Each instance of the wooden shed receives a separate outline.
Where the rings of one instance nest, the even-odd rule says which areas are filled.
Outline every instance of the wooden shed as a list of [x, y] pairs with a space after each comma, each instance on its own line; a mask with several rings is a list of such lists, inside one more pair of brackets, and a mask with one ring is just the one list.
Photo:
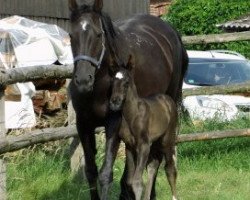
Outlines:
[[[37, 21], [49, 23], [56, 24], [65, 30], [69, 32], [69, 19], [68, 0], [9, 0], [0, 0], [0, 19], [13, 15], [18, 15], [32, 19]], [[121, 19], [127, 16], [137, 13], [149, 13], [149, 0], [104, 0], [104, 10], [110, 15], [113, 20]], [[91, 2], [90, 0], [87, 2]]]

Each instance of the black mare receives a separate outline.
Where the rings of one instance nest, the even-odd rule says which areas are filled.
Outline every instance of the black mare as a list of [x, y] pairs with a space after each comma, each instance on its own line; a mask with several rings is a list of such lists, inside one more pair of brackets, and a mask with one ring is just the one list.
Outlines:
[[[100, 199], [97, 189], [97, 182], [98, 172], [95, 160], [96, 151], [96, 144], [94, 130], [97, 126], [105, 126], [106, 140], [105, 159], [99, 174], [99, 180], [101, 188], [101, 199], [107, 199], [108, 188], [113, 179], [113, 174], [112, 167], [119, 146], [120, 140], [117, 133], [119, 129], [121, 121], [121, 113], [109, 111], [110, 86], [112, 78], [117, 69], [116, 65], [121, 66], [128, 62], [129, 55], [133, 56], [135, 65], [133, 72], [139, 96], [144, 97], [158, 93], [166, 93], [172, 97], [176, 102], [180, 100], [183, 77], [187, 68], [188, 60], [187, 55], [180, 38], [177, 32], [167, 23], [158, 18], [148, 15], [138, 15], [118, 23], [112, 23], [109, 16], [102, 11], [103, 4], [103, 0], [94, 0], [93, 5], [84, 5], [79, 6], [76, 0], [69, 0], [69, 6], [71, 13], [71, 38], [72, 50], [74, 58], [74, 68], [72, 80], [69, 86], [69, 90], [74, 108], [76, 113], [76, 125], [81, 142], [84, 149], [86, 162], [85, 171], [88, 181], [92, 200], [96, 200]], [[127, 171], [126, 164], [121, 181], [121, 190], [120, 199], [131, 199], [130, 193], [126, 183]], [[154, 186], [151, 195], [151, 199], [155, 198]]]

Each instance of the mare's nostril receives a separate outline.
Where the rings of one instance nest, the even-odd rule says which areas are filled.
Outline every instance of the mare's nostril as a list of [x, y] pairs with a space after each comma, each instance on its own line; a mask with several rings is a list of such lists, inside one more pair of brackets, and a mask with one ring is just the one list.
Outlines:
[[74, 80], [76, 84], [80, 84], [80, 80], [79, 82], [78, 78], [76, 74], [74, 77]]

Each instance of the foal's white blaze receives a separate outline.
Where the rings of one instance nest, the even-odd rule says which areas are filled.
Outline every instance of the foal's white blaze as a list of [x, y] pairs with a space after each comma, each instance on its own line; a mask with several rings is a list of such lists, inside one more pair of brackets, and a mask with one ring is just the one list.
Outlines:
[[123, 79], [124, 77], [124, 76], [121, 72], [117, 72], [115, 76], [115, 78], [119, 79]]
[[85, 31], [87, 30], [87, 26], [89, 23], [89, 22], [85, 20], [81, 22], [82, 30]]

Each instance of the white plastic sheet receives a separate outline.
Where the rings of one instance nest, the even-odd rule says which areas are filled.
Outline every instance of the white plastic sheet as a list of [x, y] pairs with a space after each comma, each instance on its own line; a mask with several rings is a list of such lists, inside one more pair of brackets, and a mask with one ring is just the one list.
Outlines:
[[[15, 67], [23, 67], [32, 66], [49, 65], [58, 62], [62, 64], [73, 64], [73, 58], [68, 33], [56, 25], [52, 25], [38, 22], [19, 16], [13, 16], [0, 20], [0, 67], [7, 69]], [[35, 115], [31, 98], [35, 93], [35, 88], [32, 82], [27, 83], [17, 83], [17, 86], [20, 91], [21, 97], [21, 101], [6, 101], [5, 106], [5, 114], [6, 128], [26, 128], [34, 126], [36, 124]]]

